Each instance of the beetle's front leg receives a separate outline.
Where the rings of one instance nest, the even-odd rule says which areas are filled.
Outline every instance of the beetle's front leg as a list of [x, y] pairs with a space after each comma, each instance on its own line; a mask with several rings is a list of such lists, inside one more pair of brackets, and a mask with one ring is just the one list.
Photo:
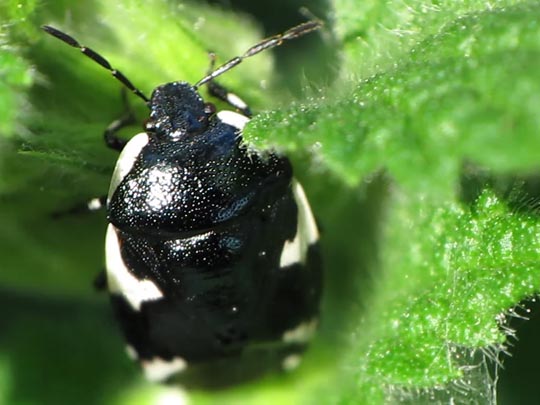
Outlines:
[[89, 200], [85, 203], [79, 203], [75, 205], [70, 208], [60, 211], [54, 212], [52, 215], [53, 218], [59, 218], [70, 215], [75, 215], [102, 210], [106, 207], [107, 196], [99, 196], [101, 197], [96, 197]]
[[136, 123], [136, 118], [132, 110], [128, 101], [125, 89], [122, 89], [122, 102], [125, 108], [125, 112], [119, 119], [115, 120], [108, 126], [104, 132], [104, 138], [106, 145], [110, 148], [120, 152], [124, 147], [127, 143], [129, 141], [118, 137], [117, 133], [122, 129], [128, 126], [132, 125]]
[[108, 285], [106, 271], [102, 269], [95, 277], [93, 282], [93, 286], [96, 291], [103, 291], [107, 290]]
[[[251, 118], [252, 114], [251, 110], [247, 104], [238, 96], [234, 93], [230, 91], [222, 85], [212, 79], [207, 82], [208, 90], [210, 95], [219, 99], [225, 102], [233, 107], [239, 111], [244, 115]], [[210, 64], [209, 72], [213, 71], [215, 65], [216, 57], [213, 52], [209, 52]]]

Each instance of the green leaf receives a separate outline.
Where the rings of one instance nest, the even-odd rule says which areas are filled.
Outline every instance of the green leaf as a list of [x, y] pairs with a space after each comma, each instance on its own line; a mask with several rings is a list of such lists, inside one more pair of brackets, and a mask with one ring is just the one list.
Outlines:
[[[518, 216], [493, 194], [473, 191], [474, 206], [468, 207], [463, 197], [471, 192], [462, 181], [470, 161], [501, 180], [479, 182], [479, 191], [517, 175], [535, 173], [538, 167], [540, 83], [540, 8], [536, 2], [454, 2], [442, 5], [429, 2], [336, 2], [336, 33], [344, 42], [343, 78], [331, 92], [255, 118], [246, 130], [246, 137], [261, 148], [276, 143], [289, 152], [311, 151], [319, 171], [339, 179], [353, 189], [364, 181], [364, 188], [377, 179], [374, 174], [383, 171], [390, 193], [380, 202], [385, 208], [373, 238], [383, 232], [375, 246], [376, 266], [372, 266], [374, 286], [360, 288], [357, 299], [366, 310], [358, 313], [351, 351], [345, 356], [350, 382], [339, 387], [343, 403], [376, 403], [386, 397], [397, 401], [490, 402], [494, 400], [492, 359], [497, 359], [506, 340], [505, 312], [540, 289], [536, 216]], [[324, 192], [324, 183], [315, 195], [323, 220], [329, 211], [341, 209], [339, 194]], [[365, 238], [333, 227], [334, 223], [329, 220], [326, 239], [354, 237], [358, 251]], [[530, 198], [522, 188], [511, 193], [510, 205]], [[484, 172], [473, 168], [471, 177], [481, 178]], [[272, 138], [263, 137], [265, 128], [272, 128]], [[351, 222], [361, 209], [348, 211]], [[486, 357], [473, 355], [478, 351], [492, 354]], [[363, 219], [357, 221], [356, 229], [361, 232]], [[357, 282], [365, 282], [363, 275], [356, 275]], [[473, 378], [470, 370], [483, 371]], [[330, 265], [330, 273], [342, 267]], [[353, 79], [368, 74], [363, 80]]]
[[[540, 119], [535, 109], [540, 102], [539, 95], [540, 71], [529, 67], [538, 64], [539, 52], [538, 4], [525, 4], [503, 9], [487, 10], [448, 21], [436, 35], [429, 35], [410, 49], [407, 60], [358, 83], [350, 82], [351, 91], [341, 90], [339, 95], [326, 96], [257, 117], [246, 132], [246, 136], [260, 146], [277, 143], [292, 151], [313, 149], [319, 162], [352, 186], [368, 175], [383, 167], [402, 185], [447, 198], [458, 182], [464, 157], [500, 172], [511, 170], [525, 171], [536, 166], [537, 158], [535, 151], [540, 138], [531, 136], [540, 128]], [[271, 139], [258, 135], [271, 126], [273, 130]]]
[[31, 13], [35, 6], [34, 2], [30, 1], [24, 5], [11, 2], [0, 4], [0, 14], [5, 16], [5, 23], [0, 28], [0, 135], [2, 138], [11, 136], [17, 127], [17, 119], [22, 117], [25, 109], [27, 109], [27, 101], [24, 96], [25, 92], [33, 82], [33, 71], [27, 62], [20, 56], [21, 44], [18, 46], [11, 43], [10, 35], [17, 36], [17, 31], [8, 32], [6, 28], [7, 24], [15, 24], [19, 29], [23, 29], [25, 17], [28, 13]]
[[[367, 362], [358, 367], [359, 380], [367, 382], [361, 386], [370, 390], [392, 387], [396, 389], [438, 387], [457, 380], [462, 382], [461, 391], [468, 390], [469, 399], [484, 388], [466, 382], [472, 365], [480, 367], [490, 357], [498, 355], [506, 338], [504, 313], [524, 297], [534, 292], [540, 283], [538, 250], [540, 241], [538, 235], [540, 230], [537, 218], [529, 215], [514, 213], [490, 193], [484, 193], [470, 211], [454, 204], [436, 205], [402, 196], [396, 197], [389, 222], [393, 226], [385, 231], [381, 252], [381, 268], [385, 270], [378, 281], [369, 304], [369, 313], [361, 328], [368, 331], [368, 336], [360, 336], [349, 360], [353, 365], [362, 354]], [[487, 359], [469, 354], [476, 350], [484, 351]], [[447, 393], [449, 399], [461, 392], [454, 388]], [[385, 385], [368, 384], [382, 379]], [[407, 246], [408, 255], [403, 254], [403, 246]]]

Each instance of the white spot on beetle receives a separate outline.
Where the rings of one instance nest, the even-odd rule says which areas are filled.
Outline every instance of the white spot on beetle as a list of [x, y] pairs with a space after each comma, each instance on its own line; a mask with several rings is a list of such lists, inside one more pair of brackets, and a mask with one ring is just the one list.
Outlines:
[[296, 369], [300, 364], [303, 357], [297, 354], [291, 354], [284, 358], [282, 362], [282, 369], [286, 371], [292, 371]]
[[142, 303], [146, 301], [152, 301], [162, 298], [163, 294], [153, 282], [149, 280], [140, 280], [133, 276], [125, 264], [121, 256], [119, 241], [114, 226], [109, 223], [106, 236], [106, 256], [107, 284], [110, 292], [121, 294], [129, 303], [134, 310], [139, 311]]
[[140, 133], [136, 135], [126, 144], [118, 158], [112, 177], [109, 189], [107, 201], [109, 201], [120, 183], [131, 170], [142, 149], [147, 145], [149, 139], [147, 133]]
[[313, 319], [299, 324], [294, 328], [284, 332], [282, 337], [282, 341], [286, 343], [307, 343], [311, 339], [315, 332], [317, 328], [318, 322], [318, 318]]
[[149, 381], [156, 382], [164, 381], [175, 373], [179, 373], [187, 368], [188, 364], [184, 359], [179, 357], [175, 357], [171, 360], [167, 361], [158, 357], [155, 357], [150, 360], [142, 360], [141, 363], [145, 376]]
[[217, 117], [224, 123], [234, 127], [238, 129], [238, 130], [242, 130], [250, 119], [243, 115], [232, 111], [226, 110], [222, 110], [217, 113]]
[[93, 211], [95, 211], [101, 209], [103, 206], [99, 198], [94, 198], [89, 201], [88, 200], [87, 206], [88, 210]]
[[313, 244], [318, 241], [319, 235], [314, 217], [302, 187], [297, 181], [293, 179], [292, 187], [294, 196], [298, 209], [297, 232], [293, 240], [287, 240], [284, 244], [280, 259], [280, 269], [297, 263], [304, 263], [306, 258], [309, 245]]

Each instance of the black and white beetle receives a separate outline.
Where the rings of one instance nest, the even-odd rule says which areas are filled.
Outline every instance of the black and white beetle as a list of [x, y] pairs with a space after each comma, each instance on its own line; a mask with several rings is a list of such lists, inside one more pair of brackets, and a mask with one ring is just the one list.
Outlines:
[[[103, 57], [70, 36], [50, 26], [42, 26], [45, 32], [76, 48], [106, 69], [127, 88], [144, 100], [151, 112], [143, 131], [127, 142], [117, 137], [116, 131], [133, 121], [131, 116], [114, 122], [104, 133], [107, 145], [121, 152], [114, 171], [106, 201], [109, 222], [106, 238], [106, 279], [113, 307], [128, 344], [128, 353], [139, 361], [149, 380], [162, 381], [177, 373], [198, 378], [202, 375], [216, 384], [235, 382], [272, 367], [294, 368], [316, 327], [321, 286], [321, 274], [318, 250], [318, 231], [302, 186], [293, 178], [290, 160], [271, 151], [261, 153], [247, 147], [242, 141], [242, 130], [251, 113], [245, 103], [213, 80], [246, 58], [319, 28], [320, 22], [310, 21], [257, 43], [241, 56], [232, 59], [210, 73], [194, 85], [184, 82], [172, 82], [157, 87], [149, 99]], [[206, 83], [211, 94], [228, 103], [242, 113], [216, 110], [213, 104], [204, 101], [197, 90]]]

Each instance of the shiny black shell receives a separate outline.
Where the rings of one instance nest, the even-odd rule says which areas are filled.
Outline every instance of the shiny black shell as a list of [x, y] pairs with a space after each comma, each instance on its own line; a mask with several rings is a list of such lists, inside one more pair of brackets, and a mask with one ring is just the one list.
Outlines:
[[128, 344], [130, 353], [140, 362], [151, 380], [169, 379], [173, 374], [198, 375], [203, 368], [207, 377], [215, 382], [247, 378], [267, 369], [284, 366], [304, 350], [317, 321], [321, 282], [317, 232], [309, 206], [299, 184], [294, 180], [289, 160], [272, 152], [261, 153], [247, 148], [243, 143], [241, 131], [245, 116], [216, 114], [208, 108], [196, 90], [187, 83], [175, 82], [158, 87], [154, 92], [150, 104], [151, 114], [144, 134], [127, 146], [119, 159], [108, 197], [107, 276], [114, 309]]

